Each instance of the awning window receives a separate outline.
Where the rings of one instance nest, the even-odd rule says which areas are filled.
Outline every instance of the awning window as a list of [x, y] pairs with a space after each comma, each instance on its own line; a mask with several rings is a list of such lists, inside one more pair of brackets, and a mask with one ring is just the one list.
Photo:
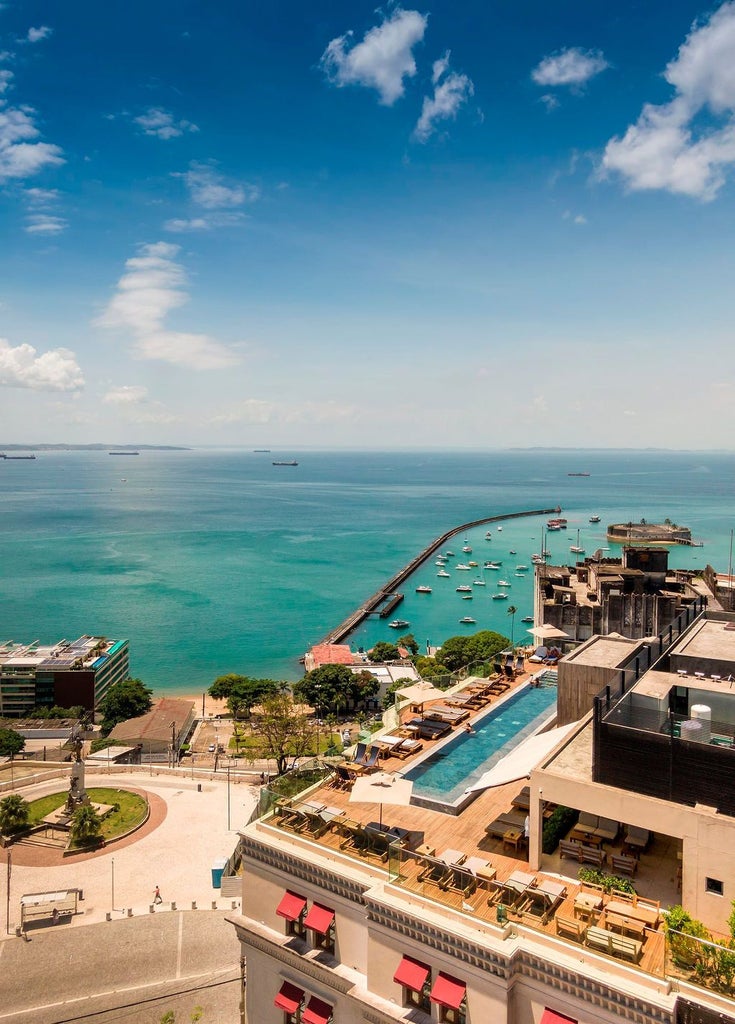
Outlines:
[[459, 1009], [465, 997], [466, 991], [466, 984], [440, 971], [437, 976], [430, 994], [430, 1000], [449, 1009]]
[[289, 1014], [294, 1014], [302, 1004], [304, 997], [304, 991], [296, 986], [289, 982], [284, 982], [275, 998], [274, 1003], [275, 1007], [280, 1009]]
[[308, 912], [304, 921], [305, 927], [320, 933], [326, 935], [334, 920], [335, 915], [334, 911], [315, 902]]
[[328, 1024], [332, 1017], [332, 1006], [312, 995], [308, 1004], [301, 1017], [302, 1024]]
[[404, 956], [394, 976], [394, 982], [416, 992], [421, 992], [430, 973], [429, 967], [409, 957]]
[[577, 1020], [568, 1016], [559, 1013], [548, 1008], [545, 1008], [541, 1017], [539, 1024], [578, 1024]]
[[276, 913], [290, 921], [297, 921], [305, 909], [307, 902], [306, 898], [287, 890], [277, 908]]

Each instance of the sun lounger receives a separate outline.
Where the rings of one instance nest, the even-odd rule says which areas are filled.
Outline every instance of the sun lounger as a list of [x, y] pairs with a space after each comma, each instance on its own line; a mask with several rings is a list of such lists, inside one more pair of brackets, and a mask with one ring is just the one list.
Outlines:
[[411, 755], [423, 749], [423, 744], [419, 739], [403, 738], [401, 745], [393, 748], [393, 754], [402, 760]]
[[510, 829], [520, 830], [523, 834], [525, 822], [525, 814], [518, 812], [509, 812], [499, 816], [485, 827], [485, 832], [489, 835], [493, 837], [502, 839], [506, 832]]
[[370, 840], [368, 835], [362, 825], [357, 822], [351, 821], [344, 821], [340, 823], [339, 829], [343, 837], [340, 847], [341, 850], [352, 849], [360, 853], [366, 852], [370, 846]]
[[418, 873], [417, 880], [420, 882], [430, 883], [441, 887], [451, 873], [451, 868], [442, 861], [435, 858], [426, 858], [426, 862], [424, 868]]
[[529, 886], [524, 892], [518, 907], [518, 912], [536, 919], [545, 925], [552, 918], [556, 909], [563, 900], [563, 895], [554, 896], [546, 890], [537, 886]]
[[410, 721], [407, 725], [415, 728], [416, 735], [425, 739], [436, 739], [450, 732], [452, 727], [451, 723], [436, 720], [432, 721], [417, 718]]
[[443, 705], [434, 705], [428, 709], [425, 715], [425, 720], [445, 722], [455, 725], [460, 723], [469, 717], [469, 711], [466, 709], [458, 709]]
[[460, 893], [464, 899], [471, 895], [476, 891], [478, 883], [477, 878], [473, 872], [467, 870], [463, 865], [457, 864], [448, 865], [448, 874], [440, 884], [441, 888], [448, 891], [452, 891]]
[[543, 645], [536, 648], [534, 652], [527, 660], [534, 663], [544, 663], [548, 655], [548, 648]]
[[530, 786], [524, 786], [522, 790], [512, 799], [512, 807], [528, 812], [530, 808]]

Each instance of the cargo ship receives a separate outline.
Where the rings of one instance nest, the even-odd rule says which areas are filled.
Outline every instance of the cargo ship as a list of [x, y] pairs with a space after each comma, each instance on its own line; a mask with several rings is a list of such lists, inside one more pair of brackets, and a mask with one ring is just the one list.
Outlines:
[[273, 461], [272, 464], [274, 466], [291, 466], [293, 467], [298, 466], [298, 462], [295, 460], [290, 460], [288, 461]]

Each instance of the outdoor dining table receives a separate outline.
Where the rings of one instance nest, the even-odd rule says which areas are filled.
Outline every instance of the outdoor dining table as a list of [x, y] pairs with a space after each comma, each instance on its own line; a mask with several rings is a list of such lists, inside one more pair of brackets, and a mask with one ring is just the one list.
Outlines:
[[612, 914], [620, 917], [634, 919], [643, 922], [646, 926], [653, 927], [657, 925], [659, 917], [659, 910], [655, 907], [644, 904], [633, 904], [614, 900], [607, 903], [605, 908], [608, 915]]

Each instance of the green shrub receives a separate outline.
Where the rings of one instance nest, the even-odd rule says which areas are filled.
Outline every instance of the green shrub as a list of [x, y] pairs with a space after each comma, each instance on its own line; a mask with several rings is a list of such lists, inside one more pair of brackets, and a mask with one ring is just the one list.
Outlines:
[[598, 869], [581, 867], [578, 872], [578, 876], [581, 881], [597, 885], [603, 888], [605, 892], [609, 893], [614, 890], [633, 895], [636, 893], [635, 887], [630, 879], [625, 878], [607, 873]]
[[560, 841], [577, 822], [579, 811], [562, 806], [558, 806], [544, 823], [542, 839], [542, 849], [545, 854], [552, 854], [556, 849]]

